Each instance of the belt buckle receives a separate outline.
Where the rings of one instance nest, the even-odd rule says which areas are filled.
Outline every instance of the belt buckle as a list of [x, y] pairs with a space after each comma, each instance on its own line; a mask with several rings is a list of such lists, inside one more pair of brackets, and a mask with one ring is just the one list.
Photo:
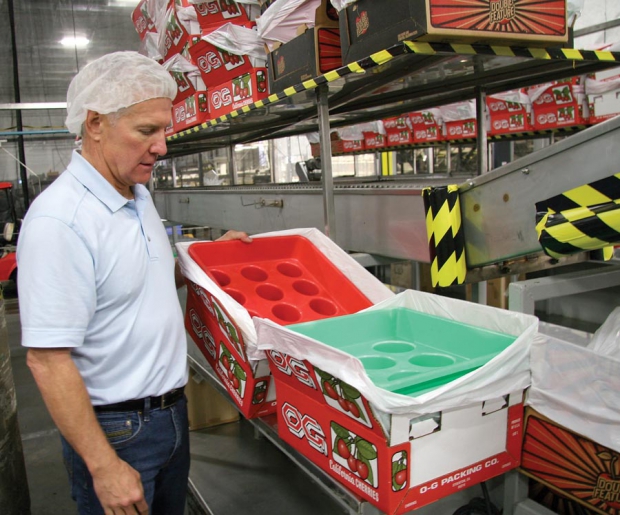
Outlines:
[[172, 405], [175, 402], [170, 402], [174, 397], [176, 393], [176, 389], [162, 395], [161, 398], [160, 409], [164, 409]]

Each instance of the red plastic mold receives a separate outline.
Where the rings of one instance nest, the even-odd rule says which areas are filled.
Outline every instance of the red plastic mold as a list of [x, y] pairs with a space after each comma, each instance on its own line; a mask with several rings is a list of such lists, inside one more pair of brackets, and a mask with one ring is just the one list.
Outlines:
[[238, 240], [215, 242], [195, 243], [189, 247], [189, 255], [220, 287], [247, 310], [250, 315], [269, 319], [281, 325], [296, 323], [355, 313], [372, 305], [369, 299], [345, 276], [307, 239], [301, 236], [279, 236], [254, 239], [249, 245]]

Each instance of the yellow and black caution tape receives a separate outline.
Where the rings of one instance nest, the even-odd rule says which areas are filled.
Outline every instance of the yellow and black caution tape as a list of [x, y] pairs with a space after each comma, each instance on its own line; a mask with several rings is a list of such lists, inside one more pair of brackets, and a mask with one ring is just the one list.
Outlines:
[[464, 282], [466, 274], [466, 265], [463, 228], [461, 221], [461, 213], [458, 186], [453, 185], [438, 187], [424, 188], [422, 193], [426, 216], [426, 224], [431, 262], [431, 279], [434, 287], [438, 286], [445, 287]]
[[341, 67], [319, 76], [288, 88], [281, 92], [271, 94], [268, 97], [192, 128], [182, 131], [167, 138], [170, 142], [187, 135], [192, 134], [232, 119], [256, 109], [262, 108], [281, 101], [298, 93], [314, 89], [324, 84], [332, 82], [353, 73], [363, 73], [367, 70], [386, 63], [396, 57], [405, 53], [427, 55], [479, 55], [505, 57], [520, 57], [551, 60], [590, 61], [620, 62], [620, 52], [581, 50], [562, 48], [537, 48], [480, 44], [437, 43], [409, 41], [405, 41], [387, 49], [380, 51], [360, 60]]
[[603, 249], [606, 258], [611, 257], [613, 244], [620, 244], [620, 173], [570, 190], [536, 204], [536, 228], [539, 241], [545, 252], [551, 257], [558, 258], [580, 252]]

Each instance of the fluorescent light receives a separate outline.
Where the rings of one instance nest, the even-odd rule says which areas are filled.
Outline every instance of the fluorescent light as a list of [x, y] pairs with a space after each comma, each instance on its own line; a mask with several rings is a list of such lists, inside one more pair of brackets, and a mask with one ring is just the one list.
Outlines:
[[63, 46], [68, 47], [83, 48], [88, 45], [90, 41], [86, 38], [81, 36], [76, 37], [68, 36], [63, 38], [60, 42]]

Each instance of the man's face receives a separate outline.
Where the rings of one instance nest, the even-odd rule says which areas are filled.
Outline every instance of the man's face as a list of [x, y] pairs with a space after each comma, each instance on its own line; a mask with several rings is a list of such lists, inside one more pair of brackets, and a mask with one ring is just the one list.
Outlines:
[[171, 119], [171, 100], [167, 98], [156, 98], [136, 104], [128, 108], [119, 116], [103, 116], [100, 138], [100, 148], [103, 167], [102, 174], [121, 192], [136, 184], [146, 184], [150, 178], [153, 168], [158, 156], [165, 155], [167, 151], [164, 132]]

